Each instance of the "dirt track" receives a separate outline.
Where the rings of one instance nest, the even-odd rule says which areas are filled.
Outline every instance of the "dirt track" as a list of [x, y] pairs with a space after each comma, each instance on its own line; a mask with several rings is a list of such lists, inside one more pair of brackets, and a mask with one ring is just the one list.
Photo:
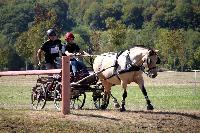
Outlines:
[[83, 123], [96, 127], [96, 131], [101, 132], [103, 128], [104, 129], [106, 129], [108, 133], [109, 132], [114, 132], [112, 131], [121, 132], [159, 132], [159, 131], [163, 132], [193, 132], [195, 133], [200, 132], [200, 112], [192, 112], [158, 111], [131, 111], [121, 112], [114, 110], [101, 111], [93, 110], [72, 110], [70, 115], [63, 116], [60, 112], [54, 113], [51, 112], [47, 113], [45, 111], [45, 115], [41, 114], [41, 112], [33, 112], [30, 114], [26, 114], [28, 115], [33, 119], [38, 118], [35, 116], [39, 116], [42, 115], [47, 117], [43, 119], [48, 119], [48, 117], [52, 117], [63, 121], [67, 120], [74, 121], [77, 123]]
[[[92, 132], [90, 133], [99, 132], [111, 132], [115, 133], [140, 132], [185, 132], [200, 133], [200, 111], [198, 110], [194, 111], [166, 110], [143, 111], [137, 110], [133, 110], [124, 112], [120, 112], [116, 110], [105, 110], [107, 111], [87, 109], [85, 110], [72, 110], [70, 115], [63, 116], [60, 112], [50, 111], [35, 111], [27, 110], [20, 112], [19, 116], [17, 110], [17, 116], [15, 113], [14, 115], [12, 110], [2, 110], [6, 112], [0, 115], [0, 132], [3, 131], [11, 132], [13, 127], [18, 128], [19, 131], [25, 127], [27, 127], [27, 129], [32, 128], [28, 131], [32, 132], [37, 131], [37, 128], [42, 126], [46, 129], [45, 125], [51, 123], [50, 119], [57, 121], [61, 121], [58, 125], [63, 122], [70, 121], [77, 123], [77, 125], [81, 124], [81, 126], [75, 126], [76, 131], [80, 131], [80, 127], [82, 129], [83, 124], [86, 128], [84, 129], [90, 128], [85, 132]], [[194, 73], [162, 73], [162, 77], [152, 80], [146, 78], [146, 84], [161, 85], [171, 84], [174, 85], [185, 85], [192, 81]], [[26, 84], [21, 84], [21, 82], [16, 82], [22, 80], [27, 81], [28, 77], [17, 77], [9, 81], [1, 78], [0, 83], [2, 85], [4, 84], [13, 86], [20, 85], [30, 85], [35, 84], [35, 80], [28, 80], [31, 82], [26, 82]], [[28, 120], [22, 120], [19, 124], [18, 120], [23, 116]], [[60, 127], [55, 127], [60, 131]], [[55, 125], [50, 125], [49, 128]], [[63, 128], [69, 128], [68, 126]], [[36, 123], [39, 121], [40, 123]], [[29, 78], [32, 79], [32, 77]], [[40, 130], [43, 131], [43, 129]]]

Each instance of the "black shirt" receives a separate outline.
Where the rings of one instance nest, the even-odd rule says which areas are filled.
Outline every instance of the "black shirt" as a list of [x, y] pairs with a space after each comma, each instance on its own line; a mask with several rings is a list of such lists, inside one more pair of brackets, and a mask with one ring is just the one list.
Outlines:
[[79, 47], [76, 43], [70, 44], [68, 42], [65, 48], [65, 50], [69, 52], [70, 53], [75, 53], [80, 51], [80, 48]]
[[41, 51], [42, 49], [45, 53], [45, 59], [46, 63], [54, 63], [54, 62], [56, 59], [56, 57], [59, 57], [59, 52], [62, 48], [61, 40], [58, 39], [54, 41], [50, 40], [49, 40], [44, 43], [43, 44], [41, 47]]

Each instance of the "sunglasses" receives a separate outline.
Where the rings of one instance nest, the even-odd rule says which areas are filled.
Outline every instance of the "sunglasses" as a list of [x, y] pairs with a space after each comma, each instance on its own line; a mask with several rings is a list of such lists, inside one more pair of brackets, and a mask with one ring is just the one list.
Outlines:
[[54, 33], [50, 34], [48, 35], [50, 36], [56, 36], [56, 34]]

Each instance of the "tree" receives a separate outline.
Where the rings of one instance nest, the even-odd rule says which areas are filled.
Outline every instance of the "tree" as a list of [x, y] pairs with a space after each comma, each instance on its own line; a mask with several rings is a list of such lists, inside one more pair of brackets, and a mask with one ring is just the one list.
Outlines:
[[142, 27], [144, 21], [144, 17], [142, 16], [143, 12], [143, 9], [141, 5], [136, 5], [132, 3], [128, 4], [123, 7], [123, 13], [124, 15], [122, 17], [123, 21], [126, 25], [127, 26], [134, 27], [132, 28], [138, 29]]
[[[183, 30], [171, 30], [161, 29], [160, 31], [159, 29], [158, 39], [156, 43], [156, 48], [160, 50], [161, 52], [162, 57], [164, 60], [164, 64], [167, 64], [170, 69], [175, 68], [173, 69], [178, 69], [180, 67], [182, 72], [186, 61], [186, 46], [184, 32]], [[178, 63], [179, 61], [180, 65], [175, 63]], [[172, 61], [171, 59], [173, 59], [173, 63]]]
[[0, 33], [0, 70], [4, 68], [6, 68], [6, 67], [8, 63], [8, 52], [9, 54], [8, 50], [9, 52], [8, 48], [9, 44], [8, 46], [8, 41], [5, 35], [4, 35]]
[[101, 17], [101, 13], [103, 9], [101, 5], [101, 4], [95, 2], [94, 1], [91, 5], [85, 12], [83, 19], [86, 25], [89, 25], [91, 29], [95, 30], [102, 29], [104, 27], [105, 27], [102, 22]]
[[100, 42], [101, 36], [103, 32], [99, 31], [91, 31], [90, 37], [91, 49], [93, 54], [100, 54], [101, 53]]
[[196, 69], [200, 69], [200, 47], [198, 47], [194, 52], [194, 62], [195, 60], [194, 67]]
[[143, 45], [150, 48], [154, 48], [155, 43], [157, 36], [157, 27], [153, 24], [155, 23], [149, 22], [146, 23], [145, 22], [142, 28], [140, 31], [140, 33], [136, 36], [140, 36], [141, 40], [140, 38], [140, 45]]
[[[114, 0], [116, 1], [106, 1], [103, 7], [103, 10], [101, 12], [101, 19], [104, 20], [105, 20], [110, 17], [112, 17], [116, 19], [116, 20], [120, 20], [122, 15], [123, 15], [122, 8], [123, 6], [121, 2]], [[104, 25], [106, 26], [105, 21], [104, 21]], [[106, 28], [105, 26], [104, 28]], [[109, 3], [106, 3], [107, 2]]]
[[200, 60], [199, 60], [200, 58], [198, 58], [198, 53], [200, 45], [200, 33], [191, 29], [187, 30], [185, 34], [185, 38], [187, 46], [186, 53], [187, 51], [186, 55], [187, 63], [186, 61], [188, 68], [199, 69], [200, 64]]
[[37, 60], [36, 55], [37, 51], [41, 45], [45, 40], [45, 38], [42, 38], [46, 36], [46, 31], [50, 28], [58, 29], [59, 31], [59, 27], [56, 25], [57, 19], [57, 14], [53, 11], [47, 11], [47, 9], [39, 6], [36, 6], [36, 8], [35, 12], [39, 11], [44, 13], [42, 15], [37, 13], [38, 15], [35, 16], [35, 24], [27, 31], [22, 34], [21, 35], [21, 36], [17, 38], [16, 45], [16, 49], [20, 56], [24, 57], [25, 60], [30, 62], [34, 64], [37, 64]]
[[0, 28], [2, 29], [1, 32], [5, 35], [6, 35], [10, 44], [15, 44], [13, 43], [17, 40], [16, 39], [20, 34], [22, 32], [26, 31], [28, 28], [28, 24], [33, 21], [33, 3], [29, 1], [30, 2], [14, 2], [14, 1], [10, 3], [12, 4], [4, 5], [0, 10]]
[[[113, 51], [111, 52], [123, 50], [125, 49], [124, 43], [125, 45], [126, 32], [126, 28], [124, 24], [123, 25], [121, 21], [117, 21], [113, 18], [108, 18], [106, 21], [106, 25], [108, 29], [107, 31], [102, 34], [101, 40], [102, 40], [100, 45], [101, 45], [102, 52], [108, 52]], [[103, 37], [103, 35], [105, 35], [106, 33], [106, 36]]]

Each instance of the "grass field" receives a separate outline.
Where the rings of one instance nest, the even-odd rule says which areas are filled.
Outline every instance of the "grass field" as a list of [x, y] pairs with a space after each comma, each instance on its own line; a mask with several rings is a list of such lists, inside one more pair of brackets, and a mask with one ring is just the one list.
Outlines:
[[[150, 79], [144, 76], [146, 83], [146, 87], [149, 97], [156, 109], [165, 109], [200, 110], [200, 86], [198, 82], [196, 89], [194, 83], [190, 83], [193, 79], [194, 73], [160, 73], [156, 79]], [[34, 85], [37, 78], [37, 76], [20, 76], [16, 77], [0, 77], [0, 108], [19, 108], [30, 109], [30, 99], [31, 89]], [[128, 88], [128, 95], [126, 103], [127, 109], [132, 110], [136, 110], [145, 109], [145, 100], [139, 88], [136, 84], [131, 84]], [[114, 86], [112, 89], [112, 94], [117, 98], [119, 102], [122, 100], [122, 95], [123, 91], [120, 86]], [[91, 93], [87, 93], [87, 99], [84, 108], [89, 108], [94, 109]], [[198, 75], [198, 79], [200, 82], [200, 72]], [[46, 108], [48, 109], [48, 105], [50, 105], [53, 103], [49, 103]], [[112, 110], [112, 101], [110, 107]]]
[[[31, 110], [30, 101], [31, 88], [33, 87], [38, 76], [0, 77], [0, 132], [135, 132], [158, 131], [170, 131], [175, 132], [188, 131], [192, 131], [196, 132], [200, 125], [200, 83], [194, 84], [194, 73], [163, 72], [155, 79], [149, 79], [144, 74], [146, 88], [150, 99], [155, 109], [153, 112], [146, 111], [146, 105], [144, 97], [136, 84], [129, 85], [128, 90], [128, 96], [126, 100], [126, 106], [127, 112], [121, 113], [117, 110], [115, 110], [111, 101], [108, 108], [106, 111], [96, 111], [92, 101], [91, 93], [87, 93], [86, 103], [82, 110], [71, 110], [71, 114], [66, 116], [62, 116], [61, 113], [55, 110], [52, 102], [47, 102], [47, 105], [43, 111], [37, 111]], [[123, 92], [120, 86], [116, 86], [112, 88], [112, 94], [117, 98], [120, 103], [121, 100], [122, 92]], [[197, 81], [200, 82], [200, 73], [197, 73]], [[101, 124], [103, 121], [107, 125]], [[194, 123], [192, 125], [188, 123]], [[102, 125], [98, 126], [98, 124]]]

